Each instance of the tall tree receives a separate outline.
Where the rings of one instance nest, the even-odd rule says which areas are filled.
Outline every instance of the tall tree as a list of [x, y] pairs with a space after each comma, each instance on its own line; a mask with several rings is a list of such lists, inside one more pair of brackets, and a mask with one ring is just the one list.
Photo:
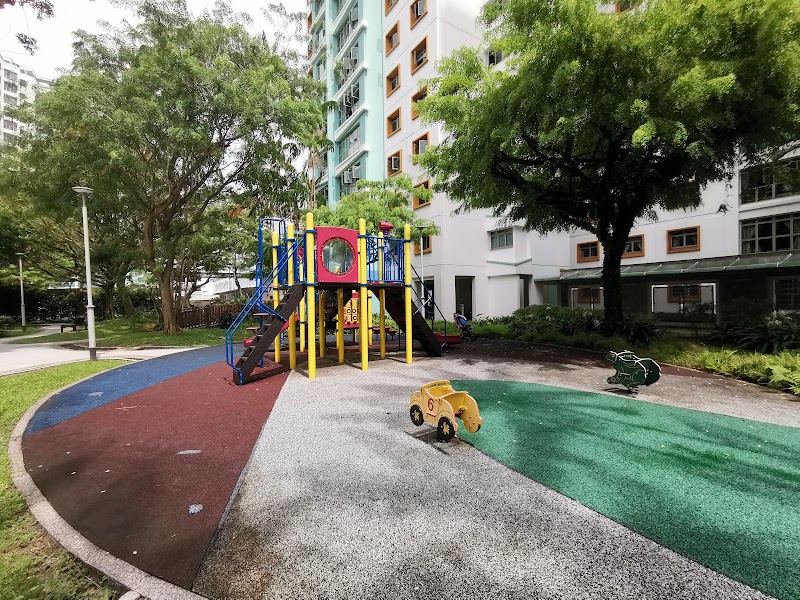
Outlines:
[[140, 25], [124, 24], [102, 36], [79, 32], [73, 70], [38, 99], [29, 115], [33, 127], [22, 154], [23, 176], [34, 195], [45, 185], [54, 190], [59, 184], [46, 176], [49, 172], [71, 173], [72, 183], [84, 182], [95, 189], [95, 195], [135, 218], [140, 227], [140, 250], [144, 268], [158, 279], [164, 332], [171, 335], [177, 331], [174, 302], [176, 269], [185, 238], [199, 231], [210, 207], [223, 205], [231, 194], [258, 194], [260, 189], [281, 189], [296, 171], [291, 162], [298, 157], [287, 140], [306, 140], [318, 129], [323, 118], [319, 108], [323, 89], [300, 71], [288, 67], [261, 37], [251, 36], [242, 25], [216, 22], [207, 14], [193, 20], [183, 0], [138, 0], [136, 4]]
[[383, 221], [393, 224], [395, 233], [402, 234], [405, 223], [412, 225], [412, 238], [418, 242], [421, 235], [435, 235], [439, 230], [432, 221], [418, 217], [411, 207], [412, 196], [416, 196], [423, 201], [431, 200], [432, 192], [425, 188], [414, 188], [410, 177], [403, 173], [389, 179], [381, 181], [359, 180], [356, 192], [343, 196], [334, 208], [323, 206], [313, 210], [316, 224], [358, 229], [360, 219], [365, 218], [368, 234], [378, 233], [378, 224]]
[[443, 145], [429, 150], [420, 160], [463, 209], [488, 208], [541, 232], [581, 229], [594, 233], [604, 248], [603, 277], [606, 329], [614, 331], [622, 319], [620, 262], [629, 233], [637, 220], [655, 218], [655, 210], [698, 207], [701, 191], [708, 182], [726, 176], [736, 161], [755, 161], [784, 152], [800, 133], [800, 0], [652, 0], [619, 15], [600, 12], [596, 0], [507, 0], [488, 5], [482, 13], [490, 48], [507, 56], [505, 68], [486, 67], [481, 51], [463, 48], [441, 62], [439, 76], [431, 82], [433, 93], [418, 106], [424, 120], [442, 122], [450, 134]]

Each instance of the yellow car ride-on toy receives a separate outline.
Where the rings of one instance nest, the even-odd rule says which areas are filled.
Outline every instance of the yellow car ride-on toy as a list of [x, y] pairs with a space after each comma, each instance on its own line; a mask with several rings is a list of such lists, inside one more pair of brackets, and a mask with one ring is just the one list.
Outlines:
[[474, 433], [480, 429], [482, 421], [476, 400], [466, 392], [453, 390], [449, 380], [441, 380], [428, 383], [422, 386], [421, 390], [413, 393], [410, 402], [410, 416], [412, 421], [417, 427], [426, 422], [433, 424], [437, 429], [437, 438], [441, 441], [450, 441], [458, 430], [457, 416], [469, 432]]

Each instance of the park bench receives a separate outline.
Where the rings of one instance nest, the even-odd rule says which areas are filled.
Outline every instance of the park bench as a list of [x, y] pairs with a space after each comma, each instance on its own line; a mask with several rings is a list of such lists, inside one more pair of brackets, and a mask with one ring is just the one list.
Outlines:
[[86, 317], [74, 317], [71, 323], [63, 323], [60, 325], [61, 333], [63, 333], [65, 329], [71, 328], [73, 332], [76, 331], [78, 327], [82, 327], [87, 330]]

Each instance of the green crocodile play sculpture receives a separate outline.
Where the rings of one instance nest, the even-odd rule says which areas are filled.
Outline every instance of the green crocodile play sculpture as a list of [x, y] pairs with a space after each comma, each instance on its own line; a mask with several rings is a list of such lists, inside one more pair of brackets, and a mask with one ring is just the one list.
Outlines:
[[625, 350], [621, 352], [609, 352], [606, 357], [615, 367], [616, 373], [607, 379], [608, 384], [620, 384], [624, 386], [634, 394], [641, 385], [649, 386], [659, 380], [661, 372], [660, 365], [650, 358], [639, 358], [630, 351]]

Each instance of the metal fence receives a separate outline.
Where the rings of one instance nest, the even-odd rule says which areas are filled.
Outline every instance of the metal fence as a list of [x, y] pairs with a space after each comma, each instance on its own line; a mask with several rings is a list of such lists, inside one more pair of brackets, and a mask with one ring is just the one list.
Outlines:
[[234, 317], [241, 311], [244, 305], [238, 304], [231, 304], [229, 305], [212, 305], [180, 311], [177, 315], [178, 326], [182, 329], [218, 326], [221, 315], [231, 312]]

